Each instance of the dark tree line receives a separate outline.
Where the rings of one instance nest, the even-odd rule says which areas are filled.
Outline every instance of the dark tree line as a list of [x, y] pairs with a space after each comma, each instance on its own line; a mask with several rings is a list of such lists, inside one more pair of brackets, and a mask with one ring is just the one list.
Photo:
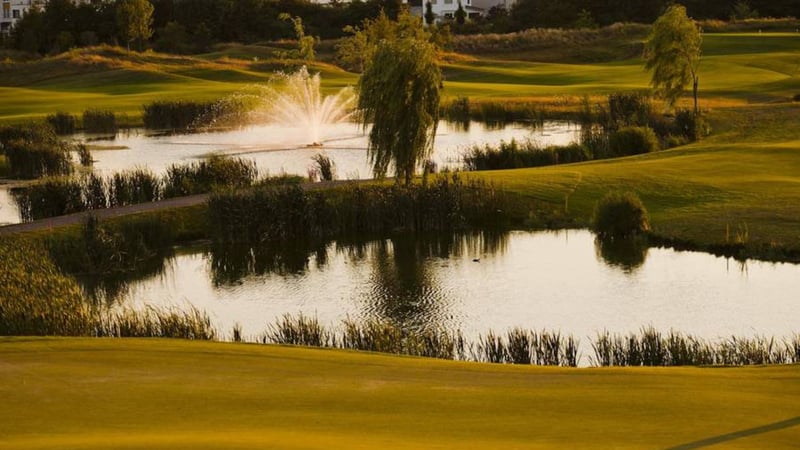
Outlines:
[[[342, 28], [361, 24], [365, 18], [376, 18], [382, 8], [389, 17], [395, 17], [402, 6], [400, 0], [339, 0], [327, 5], [319, 5], [307, 0], [147, 0], [153, 5], [152, 26], [154, 33], [151, 41], [157, 49], [174, 52], [205, 51], [213, 42], [238, 42], [247, 43], [295, 37], [291, 24], [279, 18], [280, 13], [302, 18], [307, 34], [325, 39], [341, 37], [345, 34]], [[460, 26], [454, 25], [455, 32], [505, 32], [537, 27], [583, 27], [589, 25], [606, 25], [617, 22], [652, 23], [671, 3], [680, 3], [686, 6], [689, 16], [695, 19], [727, 19], [743, 8], [764, 17], [800, 16], [800, 0], [651, 0], [518, 0], [510, 12], [496, 7], [489, 11], [488, 17]], [[17, 24], [8, 42], [17, 49], [45, 54], [60, 52], [76, 46], [87, 46], [102, 43], [125, 45], [117, 11], [120, 0], [96, 0], [87, 4], [76, 5], [70, 0], [50, 0], [43, 11], [31, 10]], [[424, 0], [410, 0], [413, 6], [423, 7]]]
[[689, 16], [697, 20], [712, 19], [728, 19], [734, 14], [737, 7], [745, 6], [763, 17], [777, 17], [800, 16], [800, 0], [615, 0], [518, 0], [510, 12], [512, 28], [516, 30], [534, 27], [572, 27], [582, 18], [590, 17], [598, 25], [607, 25], [617, 22], [651, 23], [665, 11], [670, 4], [679, 3], [686, 7]]

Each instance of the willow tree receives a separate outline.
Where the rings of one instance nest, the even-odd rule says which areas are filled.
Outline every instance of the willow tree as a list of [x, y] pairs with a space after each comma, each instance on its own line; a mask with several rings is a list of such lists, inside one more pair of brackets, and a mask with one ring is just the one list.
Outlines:
[[431, 155], [439, 116], [439, 107], [442, 75], [436, 61], [436, 50], [434, 45], [425, 40], [408, 37], [384, 40], [379, 43], [360, 78], [358, 85], [359, 96], [358, 105], [363, 126], [373, 125], [369, 133], [368, 156], [376, 177], [384, 177], [393, 163], [397, 181], [404, 180], [409, 185], [417, 167]]
[[699, 83], [698, 68], [700, 61], [702, 38], [699, 28], [695, 22], [687, 16], [685, 7], [681, 5], [671, 5], [666, 12], [656, 20], [645, 43], [644, 56], [646, 69], [652, 71], [651, 85], [667, 102], [672, 107], [686, 88], [691, 82], [693, 88], [694, 108], [694, 114], [698, 115], [698, 87]]

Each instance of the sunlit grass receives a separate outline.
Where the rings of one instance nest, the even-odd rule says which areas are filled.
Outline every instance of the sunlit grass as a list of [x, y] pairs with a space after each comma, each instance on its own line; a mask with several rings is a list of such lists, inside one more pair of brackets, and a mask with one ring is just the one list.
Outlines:
[[[800, 392], [800, 367], [784, 366], [726, 369], [669, 368], [575, 369], [479, 364], [341, 351], [170, 340], [54, 339], [8, 339], [0, 341], [0, 398], [0, 431], [3, 446], [20, 450], [46, 448], [316, 448], [665, 448], [796, 418]], [[796, 426], [763, 433], [729, 442], [745, 447], [790, 448], [796, 444], [799, 430]]]

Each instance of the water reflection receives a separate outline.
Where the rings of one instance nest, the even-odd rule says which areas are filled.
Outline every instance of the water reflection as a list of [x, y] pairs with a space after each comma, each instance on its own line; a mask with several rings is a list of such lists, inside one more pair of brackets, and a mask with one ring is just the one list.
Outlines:
[[[219, 330], [230, 330], [235, 323], [241, 324], [245, 336], [256, 336], [283, 314], [316, 316], [321, 323], [337, 327], [344, 320], [389, 320], [405, 327], [459, 329], [469, 338], [492, 329], [501, 332], [514, 327], [555, 330], [581, 337], [595, 336], [597, 332], [629, 333], [649, 324], [660, 330], [672, 329], [710, 339], [733, 335], [787, 336], [797, 331], [796, 318], [800, 313], [795, 290], [800, 272], [798, 265], [749, 262], [746, 274], [723, 258], [696, 252], [680, 252], [657, 248], [644, 249], [636, 244], [600, 245], [589, 231], [573, 231], [558, 233], [526, 233], [449, 235], [401, 235], [357, 242], [341, 240], [278, 255], [270, 249], [247, 249], [213, 254], [219, 263], [212, 263], [212, 248], [195, 248], [178, 254], [161, 275], [132, 283], [123, 304], [135, 308], [148, 304], [185, 307], [190, 305], [209, 312]], [[633, 249], [626, 257], [624, 248]]]
[[630, 238], [612, 239], [595, 238], [595, 249], [597, 257], [610, 266], [619, 268], [626, 273], [631, 273], [635, 271], [645, 263], [648, 253], [648, 246], [646, 240], [641, 238], [634, 237]]

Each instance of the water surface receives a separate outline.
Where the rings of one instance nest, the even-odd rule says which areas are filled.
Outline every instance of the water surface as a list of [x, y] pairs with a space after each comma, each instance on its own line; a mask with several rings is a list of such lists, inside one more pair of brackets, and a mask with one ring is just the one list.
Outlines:
[[499, 236], [484, 236], [419, 238], [404, 236], [350, 245], [330, 243], [321, 251], [305, 253], [299, 259], [283, 258], [284, 264], [252, 264], [252, 258], [236, 269], [236, 259], [197, 248], [182, 252], [168, 264], [165, 273], [133, 284], [121, 300], [123, 304], [193, 305], [210, 313], [218, 327], [228, 334], [235, 323], [241, 324], [245, 335], [255, 336], [285, 313], [315, 315], [324, 323], [337, 324], [344, 318], [389, 320], [409, 327], [460, 329], [469, 336], [516, 327], [557, 330], [585, 339], [600, 331], [629, 332], [650, 324], [663, 331], [672, 329], [710, 339], [761, 334], [782, 337], [798, 331], [800, 266], [759, 262], [742, 263], [707, 254], [654, 248], [599, 249], [592, 234], [586, 231], [559, 232], [516, 232]]

